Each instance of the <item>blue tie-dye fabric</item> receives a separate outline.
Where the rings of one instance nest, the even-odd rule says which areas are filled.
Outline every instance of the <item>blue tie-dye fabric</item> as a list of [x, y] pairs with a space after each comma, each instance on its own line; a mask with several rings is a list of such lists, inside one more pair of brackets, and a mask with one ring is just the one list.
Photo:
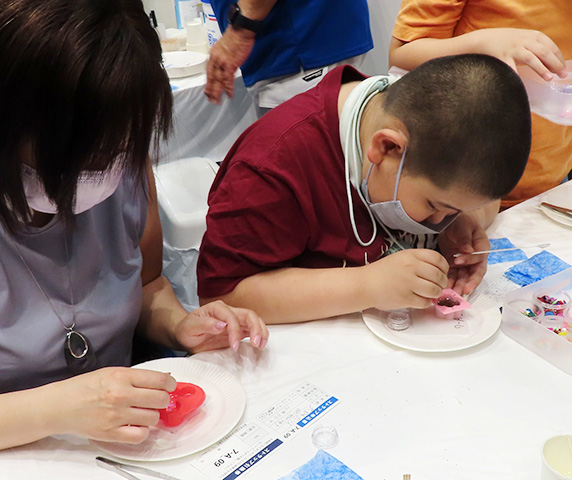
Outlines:
[[[496, 264], [506, 262], [511, 262], [528, 259], [526, 255], [521, 249], [502, 252], [491, 252], [488, 257], [488, 265]], [[490, 249], [493, 250], [509, 248], [513, 248], [514, 244], [507, 238], [498, 238], [496, 239], [489, 239], [490, 243]]]
[[315, 456], [308, 462], [280, 479], [278, 480], [364, 480], [358, 475], [352, 470], [333, 456], [322, 450], [318, 450]]
[[525, 286], [543, 279], [549, 276], [557, 273], [571, 266], [547, 251], [543, 251], [538, 254], [525, 261], [515, 265], [505, 272], [505, 276], [519, 285]]

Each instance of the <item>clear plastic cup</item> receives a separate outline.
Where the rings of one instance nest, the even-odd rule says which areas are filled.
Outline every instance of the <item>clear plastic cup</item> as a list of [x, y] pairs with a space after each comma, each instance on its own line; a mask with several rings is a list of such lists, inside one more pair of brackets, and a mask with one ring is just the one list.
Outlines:
[[397, 310], [393, 310], [389, 312], [387, 325], [390, 329], [398, 331], [406, 330], [410, 325], [411, 322], [410, 317], [409, 309], [399, 309]]
[[570, 322], [569, 313], [571, 298], [566, 292], [560, 291], [547, 293], [546, 291], [538, 290], [534, 293], [534, 300], [535, 304], [539, 310], [537, 321], [544, 326], [552, 330], [557, 330], [561, 329]]
[[315, 447], [322, 449], [325, 449], [333, 447], [338, 444], [338, 435], [337, 431], [334, 426], [328, 425], [320, 425], [315, 427], [312, 433], [312, 441]]

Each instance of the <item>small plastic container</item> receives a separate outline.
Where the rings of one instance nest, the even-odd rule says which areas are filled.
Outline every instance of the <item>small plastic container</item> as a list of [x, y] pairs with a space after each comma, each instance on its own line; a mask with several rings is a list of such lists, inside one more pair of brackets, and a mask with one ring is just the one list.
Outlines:
[[315, 447], [320, 449], [324, 449], [331, 448], [337, 445], [339, 439], [337, 431], [334, 426], [328, 425], [320, 425], [315, 427], [312, 433], [312, 441]]
[[409, 309], [397, 309], [389, 312], [387, 326], [391, 329], [397, 331], [401, 331], [405, 330], [410, 327], [411, 321], [410, 316]]
[[538, 320], [540, 324], [552, 331], [560, 332], [564, 327], [568, 331], [569, 318], [570, 296], [565, 292], [560, 291], [552, 293], [542, 289], [534, 292], [534, 300], [539, 310]]
[[550, 438], [546, 441], [542, 448], [542, 463], [541, 480], [563, 480], [572, 478], [572, 435], [561, 435]]
[[550, 81], [545, 81], [534, 71], [529, 66], [525, 65], [517, 67], [518, 72], [528, 93], [531, 111], [555, 123], [565, 125], [572, 125], [572, 60], [567, 60], [566, 65], [568, 74], [564, 79], [556, 76]]
[[[572, 291], [572, 267], [535, 283], [508, 293], [504, 299], [502, 313], [501, 329], [505, 334], [565, 372], [572, 376], [572, 333], [566, 332], [556, 332], [543, 325], [545, 313], [536, 300], [538, 292], [565, 292], [568, 296]], [[570, 319], [567, 314], [563, 319], [570, 325]]]

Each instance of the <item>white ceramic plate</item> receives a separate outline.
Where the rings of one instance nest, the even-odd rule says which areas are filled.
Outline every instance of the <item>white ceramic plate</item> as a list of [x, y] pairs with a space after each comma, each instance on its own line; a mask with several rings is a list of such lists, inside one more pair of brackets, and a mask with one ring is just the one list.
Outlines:
[[540, 205], [537, 207], [549, 218], [556, 222], [564, 225], [568, 227], [572, 227], [572, 217], [560, 212], [556, 211], [544, 206]]
[[237, 378], [219, 366], [189, 358], [176, 357], [155, 360], [143, 363], [134, 367], [170, 373], [177, 381], [197, 384], [205, 391], [206, 397], [204, 404], [188, 419], [181, 425], [171, 428], [162, 428], [152, 427], [149, 437], [139, 445], [93, 441], [92, 443], [105, 452], [123, 459], [142, 461], [160, 461], [178, 458], [203, 450], [222, 438], [236, 425], [243, 415], [246, 403], [246, 396], [243, 388]]
[[[397, 331], [390, 329], [387, 325], [387, 312], [380, 311], [375, 309], [366, 310], [362, 314], [364, 322], [373, 333], [381, 339], [393, 345], [410, 350], [424, 352], [446, 352], [462, 350], [480, 344], [495, 334], [501, 324], [501, 315], [498, 307], [482, 310], [475, 308], [464, 311], [464, 320], [465, 326], [468, 330], [468, 334], [441, 334], [445, 330], [440, 328], [437, 322], [443, 322], [448, 320], [438, 318], [424, 311], [413, 311], [412, 325], [407, 330]], [[416, 321], [419, 326], [418, 331], [422, 330], [424, 334], [415, 334]], [[429, 334], [433, 323], [437, 334]]]

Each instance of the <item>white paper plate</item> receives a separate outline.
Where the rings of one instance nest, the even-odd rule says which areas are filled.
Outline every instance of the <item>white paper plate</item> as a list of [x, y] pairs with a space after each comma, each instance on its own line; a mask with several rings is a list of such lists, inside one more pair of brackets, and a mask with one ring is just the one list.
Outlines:
[[[410, 350], [424, 352], [446, 352], [462, 350], [480, 344], [495, 334], [501, 324], [501, 314], [497, 306], [483, 311], [475, 308], [464, 311], [464, 322], [469, 330], [468, 334], [460, 335], [426, 334], [430, 326], [430, 322], [442, 322], [447, 320], [436, 318], [425, 314], [421, 311], [413, 311], [412, 326], [403, 331], [397, 331], [390, 329], [387, 325], [387, 312], [372, 309], [361, 312], [365, 325], [379, 338], [393, 345]], [[422, 326], [425, 334], [421, 335], [415, 333], [415, 321], [427, 323]]]
[[163, 63], [170, 79], [181, 78], [203, 73], [205, 73], [208, 55], [200, 52], [188, 51], [176, 51], [172, 52], [163, 52]]
[[572, 217], [560, 212], [556, 211], [544, 206], [540, 205], [537, 207], [549, 218], [560, 224], [564, 225], [568, 227], [572, 227]]
[[143, 443], [136, 445], [92, 441], [99, 449], [122, 459], [142, 461], [160, 461], [178, 458], [203, 450], [222, 438], [238, 423], [242, 416], [246, 405], [246, 396], [243, 388], [237, 378], [219, 366], [189, 358], [178, 357], [153, 360], [133, 367], [172, 373], [171, 374], [177, 381], [197, 384], [205, 391], [206, 397], [204, 404], [188, 419], [181, 425], [169, 429], [152, 427], [150, 435]]

